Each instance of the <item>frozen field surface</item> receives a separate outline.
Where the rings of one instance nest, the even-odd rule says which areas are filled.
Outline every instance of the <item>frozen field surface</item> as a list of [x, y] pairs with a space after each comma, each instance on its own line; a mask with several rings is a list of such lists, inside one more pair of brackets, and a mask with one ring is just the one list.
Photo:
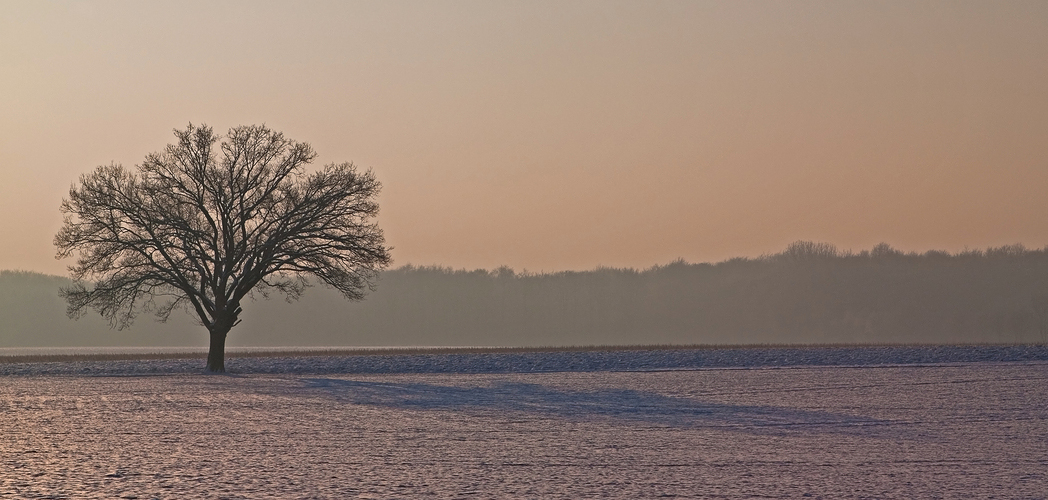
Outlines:
[[99, 362], [84, 375], [81, 368], [0, 377], [0, 498], [959, 498], [1048, 498], [1048, 361], [949, 360], [839, 365], [808, 363], [798, 366], [751, 365], [745, 369], [659, 366], [645, 371], [580, 370], [453, 373], [434, 370], [313, 374], [283, 358], [257, 358], [252, 363], [270, 363], [287, 373], [252, 370], [221, 376], [186, 373], [143, 374], [150, 369], [129, 366], [167, 361]]
[[[334, 356], [310, 355], [284, 357], [234, 357], [226, 359], [226, 367], [233, 374], [269, 374], [466, 373], [502, 373], [671, 370], [711, 368], [744, 368], [767, 367], [900, 365], [958, 363], [1048, 361], [1048, 345], [998, 345], [994, 346], [890, 346], [866, 347], [701, 348], [634, 350], [571, 350], [547, 352], [503, 352], [392, 354], [343, 355]], [[200, 373], [207, 355], [201, 351], [189, 359], [166, 359], [111, 361], [78, 361], [13, 363], [0, 356], [0, 375], [126, 375]]]

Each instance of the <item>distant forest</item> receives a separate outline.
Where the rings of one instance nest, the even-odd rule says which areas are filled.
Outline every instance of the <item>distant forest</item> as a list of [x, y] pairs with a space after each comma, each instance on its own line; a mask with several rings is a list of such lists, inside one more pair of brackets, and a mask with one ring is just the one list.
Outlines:
[[[289, 304], [275, 297], [246, 304], [242, 324], [230, 332], [230, 346], [407, 346], [411, 345], [538, 346], [613, 344], [894, 343], [1025, 343], [1048, 342], [1048, 249], [1032, 250], [1016, 245], [950, 254], [945, 252], [903, 253], [884, 243], [864, 252], [845, 252], [825, 243], [795, 242], [780, 253], [753, 258], [736, 258], [714, 264], [679, 261], [643, 270], [604, 268], [581, 272], [519, 273], [505, 267], [493, 270], [454, 270], [449, 268], [405, 266], [382, 273], [377, 288], [363, 302], [349, 303], [333, 291], [315, 286], [298, 302]], [[69, 280], [35, 273], [0, 271], [0, 347], [31, 346], [206, 346], [206, 331], [187, 314], [178, 314], [167, 324], [158, 324], [145, 312], [129, 331], [113, 331], [96, 315], [69, 321], [56, 291]]]

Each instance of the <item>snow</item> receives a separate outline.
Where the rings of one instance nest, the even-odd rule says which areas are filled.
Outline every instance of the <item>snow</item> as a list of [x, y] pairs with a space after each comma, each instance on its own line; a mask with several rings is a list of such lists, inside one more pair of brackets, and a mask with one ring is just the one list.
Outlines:
[[202, 359], [19, 364], [0, 364], [7, 376], [0, 377], [0, 498], [737, 498], [1043, 498], [1048, 488], [1048, 361], [1043, 346], [823, 348], [390, 355], [229, 359], [230, 376], [203, 376]]
[[[602, 350], [501, 353], [484, 352], [449, 354], [371, 354], [346, 356], [228, 357], [225, 365], [231, 373], [255, 374], [476, 373], [511, 373], [676, 370], [720, 368], [757, 368], [811, 366], [859, 366], [999, 362], [1048, 361], [1048, 345], [963, 345], [956, 346], [806, 347], [750, 348], [699, 348], [632, 350]], [[196, 373], [203, 370], [204, 356], [201, 352], [195, 359], [39, 362], [33, 363], [0, 363], [0, 375], [130, 375]]]

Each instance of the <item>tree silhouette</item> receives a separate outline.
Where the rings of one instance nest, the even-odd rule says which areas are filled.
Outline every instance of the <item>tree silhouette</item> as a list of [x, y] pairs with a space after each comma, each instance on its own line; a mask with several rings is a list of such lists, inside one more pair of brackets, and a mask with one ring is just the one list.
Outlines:
[[54, 239], [59, 259], [78, 253], [76, 265], [69, 268], [75, 284], [60, 291], [67, 302], [69, 317], [78, 318], [92, 307], [118, 329], [130, 325], [140, 310], [151, 311], [163, 322], [178, 308], [194, 311], [211, 336], [206, 369], [223, 372], [226, 334], [239, 322], [242, 300], [256, 291], [266, 298], [275, 289], [289, 301], [298, 299], [313, 278], [340, 291], [348, 300], [360, 300], [373, 285], [376, 274], [392, 261], [381, 230], [373, 220], [379, 210], [375, 198], [381, 188], [371, 171], [359, 172], [352, 163], [331, 164], [308, 174], [304, 169], [317, 155], [308, 144], [290, 140], [264, 126], [242, 126], [231, 129], [225, 139], [213, 133], [211, 127], [189, 125], [184, 131], [174, 130], [178, 140], [160, 152], [148, 155], [135, 172], [113, 163], [81, 177], [61, 205], [65, 223]]

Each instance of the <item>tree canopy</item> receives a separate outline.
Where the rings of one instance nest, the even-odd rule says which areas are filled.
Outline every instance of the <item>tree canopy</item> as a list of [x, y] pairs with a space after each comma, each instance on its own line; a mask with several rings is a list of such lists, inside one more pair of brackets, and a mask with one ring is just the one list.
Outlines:
[[163, 322], [179, 307], [193, 311], [210, 333], [209, 371], [224, 371], [224, 341], [229, 330], [238, 323], [242, 300], [256, 292], [265, 297], [275, 290], [291, 301], [300, 297], [312, 278], [337, 290], [348, 300], [360, 300], [372, 287], [377, 274], [392, 261], [381, 230], [374, 221], [379, 208], [375, 199], [381, 186], [370, 169], [361, 173], [352, 163], [329, 164], [310, 173], [305, 169], [317, 156], [308, 144], [291, 140], [264, 126], [241, 126], [230, 129], [225, 138], [215, 134], [210, 127], [189, 125], [185, 130], [175, 130], [176, 142], [149, 156], [132, 170], [113, 163], [82, 176], [60, 205], [65, 221], [55, 240], [59, 259], [77, 254], [76, 264], [69, 268], [75, 283], [61, 292], [74, 319], [93, 308], [118, 329], [133, 323], [139, 311], [151, 311]]

